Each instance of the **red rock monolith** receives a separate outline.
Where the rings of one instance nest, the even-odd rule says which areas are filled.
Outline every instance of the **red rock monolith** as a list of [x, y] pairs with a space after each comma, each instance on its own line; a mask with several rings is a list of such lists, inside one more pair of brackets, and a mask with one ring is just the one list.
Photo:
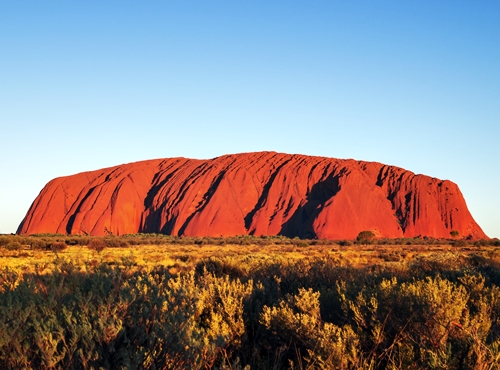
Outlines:
[[35, 200], [18, 229], [19, 234], [52, 233], [101, 235], [111, 234], [154, 233], [193, 236], [280, 235], [291, 237], [342, 239], [353, 239], [363, 230], [373, 230], [378, 236], [390, 238], [424, 236], [448, 239], [452, 230], [458, 230], [462, 236], [475, 239], [487, 237], [469, 212], [458, 186], [451, 181], [441, 180], [380, 163], [268, 152], [258, 152], [222, 156], [209, 160], [176, 158], [142, 161], [55, 179], [47, 184]]

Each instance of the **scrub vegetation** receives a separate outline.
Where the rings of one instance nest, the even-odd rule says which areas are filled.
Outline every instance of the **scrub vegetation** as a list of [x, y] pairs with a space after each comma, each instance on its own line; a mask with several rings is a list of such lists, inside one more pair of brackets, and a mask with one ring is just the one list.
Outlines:
[[498, 240], [470, 241], [452, 238], [448, 240], [416, 239], [384, 240], [370, 237], [352, 241], [302, 240], [277, 237], [185, 238], [140, 234], [117, 237], [97, 237], [53, 235], [24, 236], [0, 235], [0, 369], [496, 369], [500, 368], [500, 244]]

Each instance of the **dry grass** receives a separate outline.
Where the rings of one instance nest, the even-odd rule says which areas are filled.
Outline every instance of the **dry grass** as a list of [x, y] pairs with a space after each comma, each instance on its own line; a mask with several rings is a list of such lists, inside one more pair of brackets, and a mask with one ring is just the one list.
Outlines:
[[244, 246], [240, 245], [190, 245], [186, 246], [172, 245], [142, 245], [144, 246], [106, 248], [100, 253], [83, 246], [70, 246], [65, 250], [56, 252], [52, 251], [30, 250], [10, 251], [0, 247], [0, 270], [7, 268], [14, 270], [26, 272], [32, 272], [36, 269], [43, 273], [51, 273], [55, 259], [71, 262], [77, 266], [91, 265], [102, 262], [110, 265], [127, 266], [135, 270], [149, 270], [156, 266], [164, 266], [170, 269], [174, 273], [193, 269], [199, 261], [213, 257], [243, 262], [247, 266], [255, 265], [270, 259], [286, 264], [293, 263], [299, 260], [332, 259], [340, 265], [355, 267], [365, 267], [375, 265], [390, 265], [403, 267], [418, 258], [430, 258], [438, 256], [452, 255], [458, 258], [472, 255], [488, 260], [491, 264], [500, 266], [500, 247], [481, 247], [471, 246], [463, 247], [419, 245], [405, 246], [386, 246], [376, 245], [340, 247], [336, 246], [313, 246], [301, 247], [290, 245], [272, 245], [268, 246], [248, 245]]

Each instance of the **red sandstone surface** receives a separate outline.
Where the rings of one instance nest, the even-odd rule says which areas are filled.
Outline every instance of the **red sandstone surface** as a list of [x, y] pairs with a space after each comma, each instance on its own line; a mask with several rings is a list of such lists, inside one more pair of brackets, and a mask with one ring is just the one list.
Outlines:
[[192, 236], [277, 235], [339, 239], [353, 239], [363, 230], [372, 230], [379, 236], [392, 238], [423, 236], [448, 238], [451, 230], [458, 230], [463, 237], [487, 238], [469, 212], [458, 186], [452, 182], [415, 174], [404, 169], [379, 163], [267, 152], [257, 152], [222, 156], [209, 160], [175, 158], [144, 161], [54, 179], [47, 184], [35, 200], [18, 229], [20, 234], [52, 233], [105, 235], [109, 232], [118, 235], [142, 232]]

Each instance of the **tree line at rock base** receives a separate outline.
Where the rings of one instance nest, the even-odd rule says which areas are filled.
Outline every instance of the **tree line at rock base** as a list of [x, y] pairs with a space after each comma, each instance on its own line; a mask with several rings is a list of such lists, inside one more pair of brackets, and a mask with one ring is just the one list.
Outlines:
[[361, 231], [356, 239], [350, 240], [307, 239], [289, 238], [282, 236], [266, 236], [258, 237], [254, 236], [214, 237], [182, 237], [159, 234], [134, 234], [119, 236], [108, 235], [103, 237], [95, 236], [52, 234], [20, 235], [10, 234], [0, 236], [0, 246], [12, 250], [30, 249], [47, 250], [60, 250], [69, 245], [75, 245], [88, 246], [92, 240], [100, 240], [105, 247], [125, 247], [145, 245], [255, 245], [259, 246], [278, 245], [294, 245], [299, 247], [336, 245], [341, 246], [364, 245], [449, 245], [462, 247], [467, 246], [500, 246], [500, 240], [495, 238], [472, 241], [458, 238], [452, 234], [449, 239], [439, 239], [426, 237], [406, 238], [378, 238], [370, 231]]

